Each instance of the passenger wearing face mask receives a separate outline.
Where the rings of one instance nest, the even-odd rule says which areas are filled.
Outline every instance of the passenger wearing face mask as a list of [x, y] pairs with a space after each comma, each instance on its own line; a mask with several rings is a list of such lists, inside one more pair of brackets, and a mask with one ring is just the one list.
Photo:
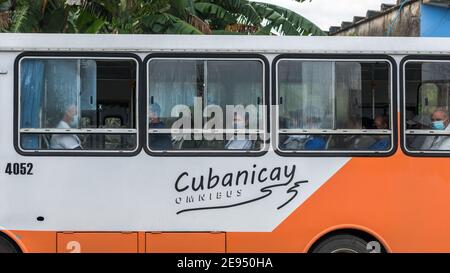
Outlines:
[[[450, 136], [427, 136], [422, 147], [423, 150], [450, 150]], [[439, 109], [432, 113], [431, 119], [432, 123], [431, 124], [431, 130], [441, 130], [450, 131], [449, 121], [449, 117], [448, 112], [442, 109]]]
[[[171, 136], [163, 134], [151, 134], [150, 137], [150, 148], [154, 150], [170, 150], [173, 148]], [[156, 129], [165, 129], [166, 126], [160, 117], [161, 113], [161, 106], [157, 103], [151, 103], [149, 109], [149, 128]]]
[[[69, 134], [56, 134], [52, 135], [50, 143], [51, 149], [66, 150], [82, 150], [81, 142], [77, 135]], [[65, 111], [61, 120], [56, 127], [58, 129], [72, 129], [78, 127], [78, 122], [77, 109], [75, 105], [70, 105]]]
[[[232, 150], [251, 150], [253, 147], [254, 141], [250, 140], [246, 135], [244, 139], [244, 137], [234, 137], [228, 141], [225, 145], [225, 149]], [[234, 125], [235, 129], [246, 129], [247, 127], [248, 115], [242, 115], [238, 113], [235, 113], [234, 120]]]

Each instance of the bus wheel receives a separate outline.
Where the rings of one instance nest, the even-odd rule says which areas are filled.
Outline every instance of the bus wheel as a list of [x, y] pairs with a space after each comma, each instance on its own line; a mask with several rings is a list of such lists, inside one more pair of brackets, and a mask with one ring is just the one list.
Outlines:
[[328, 238], [317, 244], [312, 251], [312, 253], [369, 253], [370, 251], [368, 248], [369, 242], [359, 237], [353, 235], [347, 234], [339, 234]]
[[19, 253], [19, 251], [15, 245], [15, 244], [11, 242], [11, 241], [0, 234], [0, 253]]

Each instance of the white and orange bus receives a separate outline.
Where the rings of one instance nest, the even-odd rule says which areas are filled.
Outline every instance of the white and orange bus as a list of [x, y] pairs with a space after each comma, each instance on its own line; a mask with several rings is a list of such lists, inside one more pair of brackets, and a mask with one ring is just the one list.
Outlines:
[[450, 172], [446, 166], [450, 152], [449, 106], [450, 102], [450, 39], [438, 38], [283, 37], [231, 36], [5, 34], [0, 34], [0, 252], [133, 252], [137, 253], [192, 252], [238, 253], [269, 252], [450, 252]]

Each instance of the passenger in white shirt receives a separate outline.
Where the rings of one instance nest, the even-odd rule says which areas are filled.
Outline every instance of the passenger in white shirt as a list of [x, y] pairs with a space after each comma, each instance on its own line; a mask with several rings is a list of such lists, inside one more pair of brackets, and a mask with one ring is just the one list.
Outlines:
[[[78, 136], [71, 134], [53, 134], [50, 143], [51, 149], [65, 150], [69, 150], [82, 149], [81, 142]], [[78, 119], [77, 116], [77, 109], [75, 105], [70, 105], [67, 109], [62, 119], [58, 124], [56, 128], [59, 129], [67, 129], [76, 128]]]
[[[422, 146], [422, 150], [450, 150], [450, 136], [427, 136]], [[439, 109], [432, 113], [431, 122], [432, 120], [431, 127], [434, 130], [441, 130], [450, 131], [449, 121], [449, 117], [448, 112], [442, 109]]]
[[[240, 137], [233, 136], [225, 145], [225, 149], [230, 150], [250, 150], [252, 149], [254, 145], [254, 141], [250, 140], [248, 136], [238, 136]], [[235, 113], [234, 118], [234, 125], [235, 129], [246, 129], [248, 125], [248, 114], [244, 115], [244, 116], [238, 113]]]

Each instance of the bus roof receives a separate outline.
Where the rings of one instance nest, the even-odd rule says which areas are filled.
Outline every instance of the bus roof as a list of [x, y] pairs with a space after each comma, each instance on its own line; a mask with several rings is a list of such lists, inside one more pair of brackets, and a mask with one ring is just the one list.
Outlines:
[[387, 37], [334, 37], [277, 36], [212, 35], [143, 35], [91, 34], [20, 34], [2, 33], [0, 37], [0, 51], [121, 51], [138, 52], [159, 51], [196, 52], [194, 51], [230, 52], [292, 53], [372, 53], [407, 54], [450, 54], [450, 38]]

